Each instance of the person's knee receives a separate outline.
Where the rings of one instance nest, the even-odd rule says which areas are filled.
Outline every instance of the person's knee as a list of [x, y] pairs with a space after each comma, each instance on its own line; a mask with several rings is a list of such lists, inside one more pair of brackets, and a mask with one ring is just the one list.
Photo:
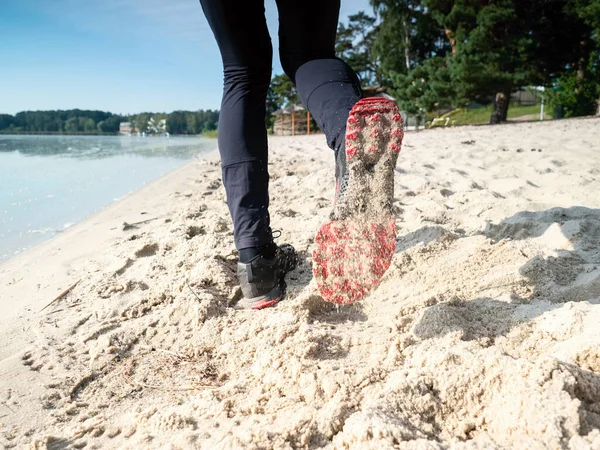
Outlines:
[[286, 53], [286, 54], [281, 53], [280, 59], [284, 73], [296, 84], [298, 76], [298, 70], [303, 66], [306, 70], [304, 72], [311, 74], [311, 78], [316, 78], [323, 77], [329, 79], [332, 71], [342, 73], [344, 77], [351, 78], [359, 83], [358, 79], [355, 74], [345, 62], [338, 57], [327, 55], [320, 55], [316, 56], [311, 54], [299, 55]]

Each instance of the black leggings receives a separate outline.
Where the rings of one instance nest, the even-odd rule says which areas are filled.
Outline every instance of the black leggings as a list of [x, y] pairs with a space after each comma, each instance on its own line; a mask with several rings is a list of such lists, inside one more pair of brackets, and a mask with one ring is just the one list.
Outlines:
[[[269, 213], [267, 134], [265, 124], [267, 90], [270, 84], [272, 65], [272, 47], [264, 13], [264, 0], [199, 0], [219, 46], [224, 66], [224, 88], [219, 124], [218, 143], [221, 156], [223, 181], [226, 190], [228, 206], [234, 223], [235, 244], [238, 249], [267, 245], [272, 242]], [[340, 4], [340, 0], [278, 0], [280, 57], [284, 71], [296, 85], [300, 98], [325, 133], [329, 146], [336, 151], [343, 150], [345, 143], [345, 127], [349, 112], [361, 96], [360, 82], [354, 71], [343, 61], [336, 58], [334, 50]]]

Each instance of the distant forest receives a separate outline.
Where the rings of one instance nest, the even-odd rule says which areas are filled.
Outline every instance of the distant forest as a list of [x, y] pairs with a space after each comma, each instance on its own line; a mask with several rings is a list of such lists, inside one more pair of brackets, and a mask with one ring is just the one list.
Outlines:
[[171, 113], [142, 113], [134, 115], [118, 115], [107, 112], [73, 109], [75, 110], [41, 111], [28, 111], [20, 112], [15, 115], [0, 114], [0, 133], [8, 134], [13, 133], [48, 133], [81, 134], [115, 134], [119, 132], [120, 122], [131, 122], [138, 132], [147, 132], [150, 120], [156, 123], [162, 120], [166, 120], [166, 131], [171, 134], [184, 135], [195, 135], [216, 130], [218, 122], [219, 112], [211, 110], [187, 111], [175, 111]]

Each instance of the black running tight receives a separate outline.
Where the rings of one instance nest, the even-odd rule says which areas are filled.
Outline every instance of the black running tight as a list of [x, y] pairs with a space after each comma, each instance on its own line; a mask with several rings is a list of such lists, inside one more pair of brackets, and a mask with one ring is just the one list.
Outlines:
[[[266, 97], [271, 77], [272, 63], [272, 47], [264, 13], [264, 0], [199, 0], [219, 46], [224, 68], [224, 88], [219, 124], [218, 142], [222, 163], [222, 172], [228, 205], [234, 224], [235, 243], [238, 249], [267, 245], [272, 242], [269, 214], [267, 132], [265, 127]], [[302, 101], [326, 135], [328, 145], [337, 152], [344, 147], [346, 121], [350, 110], [361, 97], [360, 83], [356, 75], [348, 65], [335, 57], [334, 50], [340, 4], [340, 0], [278, 0], [280, 57], [283, 69], [295, 84]]]

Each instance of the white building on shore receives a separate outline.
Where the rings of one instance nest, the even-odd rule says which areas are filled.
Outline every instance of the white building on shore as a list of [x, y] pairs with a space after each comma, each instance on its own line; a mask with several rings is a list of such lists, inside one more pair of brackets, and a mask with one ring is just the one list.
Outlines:
[[129, 136], [133, 134], [135, 130], [132, 123], [130, 122], [121, 122], [119, 128], [119, 134], [124, 135], [129, 135]]

